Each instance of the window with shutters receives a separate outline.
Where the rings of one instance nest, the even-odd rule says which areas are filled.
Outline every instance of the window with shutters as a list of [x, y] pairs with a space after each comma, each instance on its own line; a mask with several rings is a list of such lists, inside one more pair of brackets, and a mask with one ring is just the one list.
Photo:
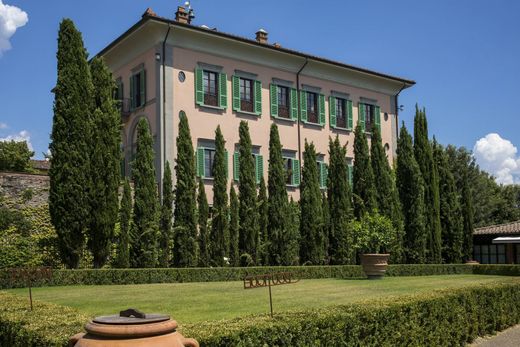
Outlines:
[[204, 148], [204, 177], [207, 178], [211, 178], [214, 176], [213, 173], [213, 165], [216, 151], [214, 149]]
[[[256, 183], [259, 184], [263, 176], [263, 156], [259, 152], [259, 147], [254, 146], [252, 156], [254, 162], [255, 168], [255, 175]], [[233, 156], [233, 178], [235, 181], [239, 181], [240, 173], [239, 174], [240, 169], [239, 160], [239, 149], [237, 148]]]
[[286, 171], [286, 184], [288, 185], [292, 185], [293, 183], [293, 163], [294, 159], [292, 158], [284, 158], [284, 163]]
[[278, 104], [278, 116], [282, 118], [291, 118], [290, 109], [290, 103], [289, 88], [284, 86], [277, 86]]
[[341, 128], [347, 128], [347, 115], [346, 100], [342, 98], [337, 98], [336, 96], [336, 127]]
[[239, 79], [240, 89], [240, 110], [248, 112], [254, 112], [253, 81], [249, 79], [241, 78]]
[[218, 93], [218, 76], [216, 72], [205, 70], [203, 70], [203, 81], [204, 103], [206, 105], [215, 106], [219, 106]]
[[370, 133], [375, 122], [375, 109], [374, 105], [368, 104], [364, 104], [364, 108], [365, 108], [364, 112], [365, 116], [365, 131]]
[[319, 160], [315, 163], [317, 164], [318, 176], [320, 187], [320, 189], [324, 189], [327, 187], [328, 169], [328, 168], [324, 161], [320, 160]]
[[133, 74], [130, 78], [130, 93], [131, 109], [134, 109], [145, 106], [146, 102], [146, 71], [143, 69], [138, 72]]
[[306, 92], [307, 104], [307, 121], [311, 123], [315, 123], [318, 124], [319, 122], [318, 98], [317, 94], [313, 92]]
[[286, 156], [283, 156], [284, 164], [286, 171], [286, 185], [293, 187], [299, 186], [300, 182], [300, 165], [299, 160], [295, 159], [293, 155], [291, 154], [290, 154]]

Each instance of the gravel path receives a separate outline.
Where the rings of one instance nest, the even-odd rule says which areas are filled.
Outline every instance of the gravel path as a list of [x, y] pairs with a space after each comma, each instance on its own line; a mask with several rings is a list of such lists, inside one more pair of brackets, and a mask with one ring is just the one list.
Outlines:
[[482, 338], [478, 338], [471, 344], [467, 347], [516, 347], [520, 346], [520, 324], [498, 333], [497, 335], [490, 336]]

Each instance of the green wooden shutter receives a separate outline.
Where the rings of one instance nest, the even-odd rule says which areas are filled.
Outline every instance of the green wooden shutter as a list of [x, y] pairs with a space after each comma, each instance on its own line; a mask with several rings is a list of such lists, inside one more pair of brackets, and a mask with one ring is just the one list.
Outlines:
[[275, 118], [278, 117], [278, 100], [277, 85], [273, 84], [270, 84], [270, 104], [271, 116]]
[[130, 76], [130, 108], [132, 111], [135, 107], [134, 88], [134, 75]]
[[195, 70], [195, 101], [197, 105], [204, 105], [204, 100], [203, 79], [203, 70], [198, 68], [196, 69]]
[[229, 176], [229, 159], [228, 161], [229, 155], [227, 150], [225, 150], [224, 155], [225, 164], [226, 172], [226, 178], [230, 177]]
[[306, 122], [307, 122], [307, 98], [307, 94], [305, 91], [301, 91], [300, 94], [300, 98], [301, 116], [301, 121]]
[[255, 80], [254, 83], [254, 96], [255, 108], [255, 112], [257, 115], [261, 115], [262, 111], [262, 85], [261, 81]]
[[237, 76], [232, 76], [232, 109], [235, 111], [240, 111], [241, 106], [240, 99], [240, 78]]
[[295, 88], [291, 88], [290, 91], [290, 98], [291, 116], [292, 120], [296, 121], [298, 118], [298, 102], [297, 91]]
[[233, 167], [234, 179], [235, 181], [239, 181], [239, 152], [235, 151], [233, 157]]
[[347, 119], [347, 128], [349, 129], [353, 129], [353, 104], [351, 100], [347, 100], [347, 110], [348, 114]]
[[336, 98], [333, 96], [329, 96], [329, 107], [330, 125], [331, 127], [335, 128], [337, 123], [336, 120]]
[[347, 174], [348, 182], [351, 188], [352, 188], [353, 180], [353, 166], [354, 165], [350, 164], [348, 165], [347, 166]]
[[263, 156], [259, 154], [257, 155], [255, 155], [255, 160], [256, 174], [256, 178], [257, 184], [259, 184], [263, 176]]
[[359, 117], [358, 122], [361, 126], [362, 130], [365, 131], [365, 108], [363, 103], [358, 103], [358, 115]]
[[295, 159], [292, 159], [292, 184], [295, 186], [299, 186], [300, 184], [300, 165], [299, 160]]
[[142, 70], [140, 73], [140, 94], [141, 104], [137, 106], [145, 106], [146, 104], [146, 70]]
[[196, 154], [197, 168], [197, 176], [202, 177], [203, 179], [205, 172], [205, 167], [204, 152], [204, 148], [198, 146]]
[[325, 97], [323, 94], [319, 94], [319, 106], [318, 104], [319, 110], [319, 122], [321, 126], [324, 126], [326, 123], [325, 101]]
[[325, 188], [327, 185], [328, 171], [328, 167], [324, 162], [320, 162], [320, 170], [319, 174], [320, 180], [320, 188]]
[[374, 110], [375, 114], [375, 125], [378, 129], [381, 134], [381, 125], [380, 112], [381, 114], [380, 108], [379, 106], [375, 106]]
[[224, 73], [219, 73], [219, 104], [221, 108], [227, 108], [227, 75]]

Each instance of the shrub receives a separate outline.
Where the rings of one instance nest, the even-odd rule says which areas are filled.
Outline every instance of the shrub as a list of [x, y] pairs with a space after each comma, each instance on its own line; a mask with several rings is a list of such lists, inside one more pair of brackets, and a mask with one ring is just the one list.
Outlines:
[[354, 243], [354, 247], [358, 253], [374, 253], [389, 252], [392, 245], [396, 244], [397, 233], [390, 219], [376, 212], [365, 213], [360, 221], [356, 221], [352, 222], [353, 226]]

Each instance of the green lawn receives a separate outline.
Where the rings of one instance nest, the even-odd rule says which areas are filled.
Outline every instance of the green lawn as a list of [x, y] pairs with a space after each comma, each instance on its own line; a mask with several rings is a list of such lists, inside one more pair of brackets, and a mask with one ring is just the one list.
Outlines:
[[[148, 313], [155, 312], [165, 313], [182, 323], [191, 323], [207, 320], [227, 319], [252, 314], [267, 313], [269, 305], [268, 288], [263, 288], [243, 290], [243, 282], [212, 282], [208, 283], [190, 283], [88, 286], [43, 287], [33, 289], [33, 297], [38, 300], [74, 307], [92, 316], [114, 314], [129, 307], [136, 308]], [[405, 277], [388, 277], [377, 281], [328, 279], [302, 280], [299, 283], [272, 287], [274, 312], [357, 302], [369, 299], [396, 296], [430, 291], [438, 289], [472, 286], [493, 282], [506, 282], [519, 281], [516, 277], [473, 275], [445, 275], [439, 276]], [[22, 295], [27, 295], [27, 289], [15, 289], [9, 291]]]

